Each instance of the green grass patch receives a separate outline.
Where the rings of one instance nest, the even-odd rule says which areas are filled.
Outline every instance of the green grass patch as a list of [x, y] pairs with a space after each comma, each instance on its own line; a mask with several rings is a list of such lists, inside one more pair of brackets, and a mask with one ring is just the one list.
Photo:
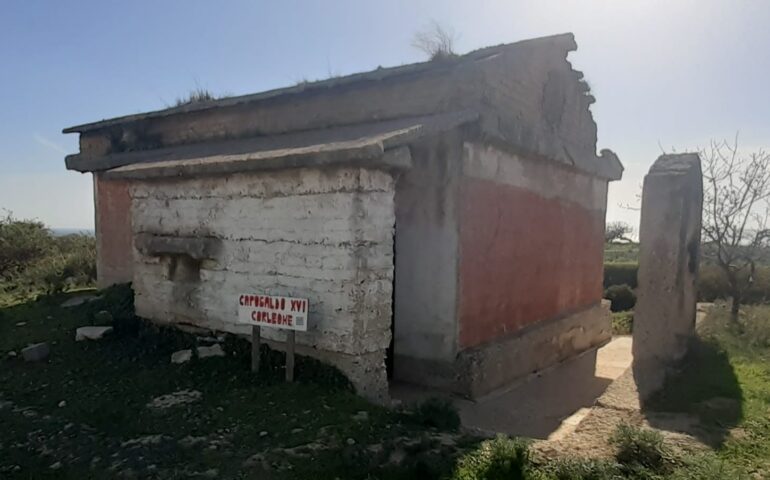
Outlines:
[[[372, 405], [354, 394], [348, 381], [336, 370], [306, 357], [298, 357], [296, 383], [283, 382], [283, 353], [262, 348], [262, 370], [258, 376], [249, 372], [249, 343], [229, 335], [222, 343], [227, 356], [174, 365], [169, 362], [171, 352], [201, 343], [195, 336], [145, 323], [134, 316], [131, 290], [119, 286], [98, 293], [102, 298], [70, 309], [59, 306], [70, 294], [49, 295], [0, 309], [0, 473], [0, 478], [114, 478], [120, 476], [166, 479], [189, 478], [366, 479], [488, 480], [493, 479], [570, 480], [759, 478], [770, 469], [770, 307], [746, 307], [738, 325], [730, 324], [728, 310], [716, 307], [702, 326], [701, 333], [680, 371], [646, 407], [651, 411], [682, 412], [697, 416], [716, 450], [696, 456], [677, 457], [655, 431], [621, 427], [614, 435], [617, 457], [600, 461], [569, 459], [538, 464], [530, 455], [527, 441], [502, 437], [486, 441], [456, 433], [459, 423], [457, 412], [446, 402], [432, 398], [413, 410], [388, 409]], [[32, 365], [8, 354], [40, 340], [51, 344], [50, 360]], [[74, 342], [76, 327], [112, 321], [115, 334], [98, 342]], [[154, 398], [182, 391], [199, 393], [190, 401], [161, 411], [147, 406]]]
[[613, 335], [631, 335], [633, 331], [633, 325], [634, 311], [623, 311], [619, 312], [611, 312], [612, 331]]
[[[262, 348], [262, 371], [256, 376], [249, 371], [249, 343], [233, 336], [224, 341], [225, 357], [196, 360], [180, 365], [170, 364], [170, 354], [178, 349], [194, 347], [198, 341], [193, 335], [149, 325], [133, 317], [130, 295], [123, 289], [109, 289], [96, 301], [72, 308], [60, 308], [64, 293], [0, 309], [0, 478], [114, 478], [120, 474], [142, 478], [188, 478], [215, 471], [218, 478], [410, 478], [420, 473], [436, 479], [451, 472], [454, 458], [478, 442], [473, 438], [450, 433], [451, 442], [441, 441], [446, 431], [448, 410], [434, 409], [432, 426], [426, 426], [426, 410], [419, 414], [374, 406], [354, 394], [347, 379], [332, 368], [301, 355], [297, 360], [296, 383], [283, 382], [283, 353]], [[75, 328], [95, 323], [105, 309], [110, 312], [116, 330], [113, 335], [97, 342], [74, 342]], [[154, 398], [180, 391], [200, 392], [199, 399], [163, 410], [147, 407]], [[39, 364], [24, 363], [17, 354], [26, 344], [47, 341], [51, 347], [50, 360]]]

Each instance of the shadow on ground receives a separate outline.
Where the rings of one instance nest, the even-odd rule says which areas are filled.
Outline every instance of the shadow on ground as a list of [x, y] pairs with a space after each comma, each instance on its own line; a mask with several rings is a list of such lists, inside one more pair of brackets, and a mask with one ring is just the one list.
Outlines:
[[688, 354], [679, 368], [666, 380], [664, 388], [648, 400], [643, 407], [643, 412], [650, 425], [661, 430], [676, 431], [691, 435], [705, 444], [715, 448], [721, 447], [731, 432], [743, 419], [743, 396], [738, 379], [726, 353], [715, 342], [705, 339], [695, 338]]

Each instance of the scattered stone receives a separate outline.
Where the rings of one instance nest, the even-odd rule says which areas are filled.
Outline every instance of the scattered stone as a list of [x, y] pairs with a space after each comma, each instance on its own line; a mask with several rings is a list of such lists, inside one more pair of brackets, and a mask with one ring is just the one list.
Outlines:
[[182, 390], [169, 394], [159, 396], [150, 401], [147, 405], [148, 408], [161, 409], [165, 409], [180, 405], [193, 403], [199, 400], [202, 396], [201, 392], [194, 390], [189, 390]]
[[61, 307], [67, 308], [74, 307], [90, 302], [100, 299], [101, 297], [94, 295], [80, 295], [68, 299], [61, 304]]
[[7, 354], [7, 356], [11, 358], [15, 358], [17, 355], [18, 354], [14, 351], [9, 351]]
[[94, 315], [94, 320], [99, 323], [112, 323], [113, 321], [113, 316], [110, 312], [105, 310], [101, 310]]
[[128, 440], [122, 443], [120, 447], [125, 448], [142, 446], [157, 445], [162, 443], [165, 437], [161, 434], [157, 434], [155, 435], [149, 435]]
[[198, 336], [197, 335], [196, 340], [199, 344], [208, 344], [210, 345], [220, 343], [222, 342], [219, 337], [209, 336]]
[[172, 353], [171, 358], [171, 363], [176, 364], [182, 364], [187, 362], [191, 360], [192, 356], [192, 349], [185, 349]]
[[40, 343], [32, 344], [21, 350], [22, 355], [25, 361], [30, 362], [37, 362], [46, 360], [50, 354], [50, 348], [48, 344], [44, 342]]
[[202, 346], [197, 347], [197, 354], [198, 358], [219, 357], [224, 357], [225, 353], [220, 344], [216, 344], [208, 347]]
[[388, 459], [388, 464], [399, 465], [404, 461], [406, 457], [406, 452], [400, 448], [393, 451], [390, 455]]
[[77, 328], [76, 332], [75, 341], [94, 340], [99, 340], [105, 336], [113, 331], [113, 326], [86, 326]]
[[244, 467], [254, 467], [259, 466], [266, 470], [269, 470], [269, 464], [266, 460], [263, 454], [258, 453], [250, 457], [242, 463]]
[[381, 454], [384, 449], [383, 445], [381, 444], [372, 444], [367, 447], [367, 451], [375, 455]]
[[292, 432], [290, 433], [295, 434], [300, 433], [304, 431], [304, 429], [302, 428], [296, 428], [290, 431]]
[[68, 403], [64, 400], [63, 400], [58, 403], [58, 407], [61, 408], [65, 407], [67, 404]]
[[360, 411], [356, 413], [356, 414], [352, 416], [352, 419], [356, 421], [363, 422], [368, 421], [369, 417], [368, 412], [364, 411]]
[[18, 322], [14, 325], [17, 327], [22, 327], [26, 325], [27, 323], [28, 322], [20, 321], [22, 322]]
[[210, 469], [206, 471], [199, 474], [203, 477], [206, 478], [216, 478], [220, 475], [218, 469]]
[[180, 446], [186, 448], [190, 448], [207, 442], [207, 437], [203, 436], [192, 436], [188, 435], [179, 441]]
[[268, 432], [266, 431], [261, 431], [259, 434], [260, 437], [264, 437], [268, 435]]
[[49, 466], [49, 468], [53, 470], [57, 470], [61, 468], [62, 466], [61, 462], [59, 462], [57, 461]]
[[351, 446], [356, 444], [356, 441], [352, 438], [348, 438], [346, 441], [347, 444]]

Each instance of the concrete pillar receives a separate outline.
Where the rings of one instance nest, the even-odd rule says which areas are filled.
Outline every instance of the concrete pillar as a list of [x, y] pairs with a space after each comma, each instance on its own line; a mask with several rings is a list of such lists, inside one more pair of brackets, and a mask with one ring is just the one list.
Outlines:
[[694, 153], [659, 156], [644, 179], [641, 218], [637, 303], [635, 311], [633, 333], [634, 374], [642, 399], [646, 398], [662, 385], [668, 367], [682, 358], [694, 333], [696, 310], [696, 285], [700, 252], [700, 237], [703, 194], [700, 158]]

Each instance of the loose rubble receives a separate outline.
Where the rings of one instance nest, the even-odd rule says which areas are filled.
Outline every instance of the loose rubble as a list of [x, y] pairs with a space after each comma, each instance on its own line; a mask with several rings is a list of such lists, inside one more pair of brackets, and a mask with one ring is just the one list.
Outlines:
[[201, 392], [194, 390], [185, 389], [170, 394], [162, 395], [151, 400], [146, 406], [150, 408], [162, 410], [180, 405], [193, 403], [199, 400], [202, 396]]

